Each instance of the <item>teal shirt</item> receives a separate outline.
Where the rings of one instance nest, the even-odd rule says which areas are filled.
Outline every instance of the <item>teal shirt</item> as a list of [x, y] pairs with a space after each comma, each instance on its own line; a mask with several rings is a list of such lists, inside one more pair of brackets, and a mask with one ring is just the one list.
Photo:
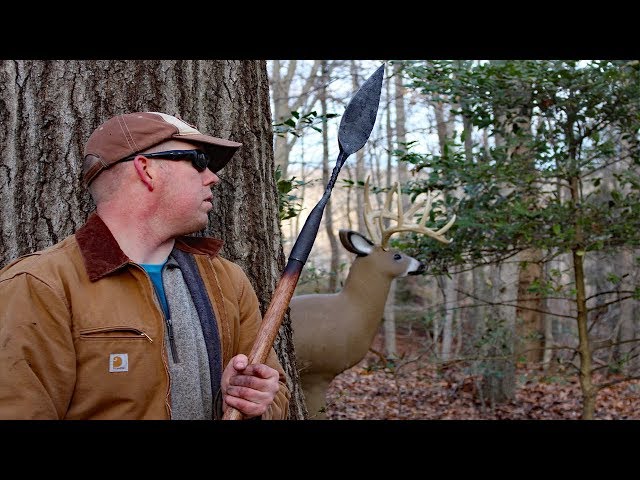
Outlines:
[[166, 318], [169, 318], [169, 311], [163, 284], [162, 277], [162, 270], [167, 261], [160, 264], [140, 264], [149, 275], [151, 279], [158, 297], [160, 301], [162, 307]]

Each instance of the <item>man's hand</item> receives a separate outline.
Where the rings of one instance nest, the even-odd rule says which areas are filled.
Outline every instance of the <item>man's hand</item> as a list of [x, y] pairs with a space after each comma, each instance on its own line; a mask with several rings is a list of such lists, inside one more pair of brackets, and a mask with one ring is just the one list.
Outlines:
[[264, 364], [254, 364], [248, 365], [248, 357], [243, 354], [238, 354], [230, 360], [222, 375], [223, 411], [226, 411], [228, 406], [233, 407], [244, 415], [245, 419], [262, 415], [273, 401], [279, 389], [279, 376], [278, 371]]

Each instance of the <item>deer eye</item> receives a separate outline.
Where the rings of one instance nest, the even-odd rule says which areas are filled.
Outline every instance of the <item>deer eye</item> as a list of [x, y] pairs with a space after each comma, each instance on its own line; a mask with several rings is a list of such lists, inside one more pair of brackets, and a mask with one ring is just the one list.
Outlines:
[[400, 260], [402, 257], [402, 255], [401, 255], [397, 253], [395, 253], [393, 258], [395, 259], [393, 260]]

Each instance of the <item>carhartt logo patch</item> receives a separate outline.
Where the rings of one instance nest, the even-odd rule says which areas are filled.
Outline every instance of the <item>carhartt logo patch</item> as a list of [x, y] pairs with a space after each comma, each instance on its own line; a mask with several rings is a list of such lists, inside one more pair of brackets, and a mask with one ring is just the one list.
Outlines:
[[115, 354], [110, 354], [109, 363], [109, 372], [124, 372], [128, 371], [128, 354], [124, 353], [119, 353]]

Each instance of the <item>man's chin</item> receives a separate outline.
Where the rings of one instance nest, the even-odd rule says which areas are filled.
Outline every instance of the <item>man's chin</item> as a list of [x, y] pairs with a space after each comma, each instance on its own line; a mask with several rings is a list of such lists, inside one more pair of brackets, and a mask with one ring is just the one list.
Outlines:
[[196, 221], [191, 225], [185, 228], [175, 236], [187, 235], [195, 233], [200, 232], [208, 227], [209, 221], [207, 216], [206, 219], [200, 221]]

